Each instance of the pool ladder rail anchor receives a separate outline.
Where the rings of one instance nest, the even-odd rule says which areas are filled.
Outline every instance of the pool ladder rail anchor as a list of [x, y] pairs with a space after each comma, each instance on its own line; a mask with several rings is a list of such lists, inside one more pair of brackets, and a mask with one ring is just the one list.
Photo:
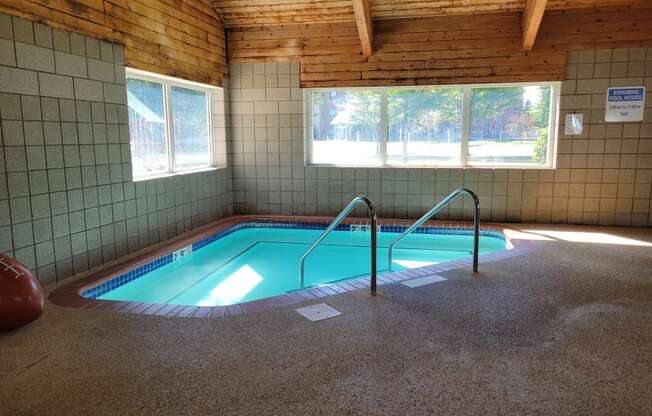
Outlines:
[[474, 192], [466, 188], [458, 188], [447, 196], [446, 198], [436, 205], [391, 242], [389, 246], [388, 255], [388, 268], [391, 273], [392, 269], [392, 255], [394, 246], [410, 233], [422, 225], [438, 212], [459, 196], [466, 194], [470, 196], [473, 200], [474, 204], [473, 235], [473, 272], [478, 273], [479, 253], [479, 199]]
[[371, 279], [370, 286], [371, 294], [375, 295], [377, 290], [377, 218], [375, 206], [369, 198], [365, 196], [358, 196], [351, 201], [324, 231], [312, 244], [306, 251], [301, 258], [300, 263], [300, 289], [304, 289], [305, 277], [305, 263], [306, 259], [312, 252], [357, 206], [362, 204], [366, 206], [369, 214], [370, 223], [371, 255], [370, 266], [371, 270], [370, 279]]

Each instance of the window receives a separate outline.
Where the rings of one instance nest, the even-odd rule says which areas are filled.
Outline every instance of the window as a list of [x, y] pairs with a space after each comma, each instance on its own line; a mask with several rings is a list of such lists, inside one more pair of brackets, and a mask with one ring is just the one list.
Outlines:
[[549, 129], [552, 87], [548, 86], [527, 86], [523, 87], [504, 87], [472, 88], [471, 93], [470, 127], [469, 142], [469, 161], [481, 164], [511, 163], [516, 164], [547, 164], [547, 152], [550, 133]]
[[179, 80], [148, 74], [133, 70], [127, 70], [127, 88], [129, 127], [131, 143], [133, 173], [134, 179], [144, 179], [161, 175], [192, 171], [208, 168], [212, 165], [210, 112], [210, 87], [205, 87]]
[[379, 157], [380, 147], [380, 122], [381, 92], [372, 90], [349, 91], [341, 90], [321, 91], [313, 93], [313, 135], [314, 163], [325, 163], [371, 165], [375, 164]]
[[429, 88], [426, 89], [395, 89], [387, 91], [388, 110], [387, 163], [394, 165], [430, 165], [458, 163], [461, 151], [462, 107], [463, 90], [456, 88], [445, 89]]
[[315, 89], [306, 91], [307, 115], [307, 163], [323, 165], [372, 166], [403, 166], [552, 167], [555, 130], [554, 126], [557, 107], [558, 83], [539, 83], [535, 84], [509, 84], [438, 87], [340, 89]]

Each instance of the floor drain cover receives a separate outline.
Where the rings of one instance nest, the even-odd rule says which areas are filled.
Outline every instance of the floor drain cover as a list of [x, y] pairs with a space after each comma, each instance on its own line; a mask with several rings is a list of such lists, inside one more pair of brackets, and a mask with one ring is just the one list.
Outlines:
[[414, 288], [439, 282], [447, 280], [443, 277], [438, 275], [431, 275], [433, 276], [428, 276], [420, 278], [409, 280], [402, 282], [402, 284], [411, 288]]
[[30, 351], [28, 350], [16, 348], [0, 348], [0, 383], [4, 381], [8, 378], [19, 373], [36, 364], [47, 357], [48, 353]]
[[321, 303], [297, 309], [297, 312], [303, 316], [311, 321], [318, 321], [328, 319], [342, 314], [335, 309], [324, 303]]

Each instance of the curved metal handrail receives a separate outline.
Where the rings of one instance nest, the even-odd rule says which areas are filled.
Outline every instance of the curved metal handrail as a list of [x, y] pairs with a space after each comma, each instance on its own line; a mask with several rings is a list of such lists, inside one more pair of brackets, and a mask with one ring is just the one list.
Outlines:
[[474, 234], [473, 247], [473, 271], [478, 272], [479, 229], [479, 200], [476, 194], [472, 191], [466, 188], [458, 188], [450, 194], [443, 200], [435, 206], [390, 243], [388, 254], [388, 269], [392, 271], [392, 254], [394, 246], [407, 235], [424, 223], [458, 196], [466, 193], [473, 198], [475, 207], [474, 214], [473, 230]]
[[358, 196], [351, 201], [335, 219], [324, 231], [317, 240], [315, 240], [301, 258], [300, 267], [300, 288], [304, 289], [304, 282], [305, 260], [312, 252], [345, 217], [360, 204], [365, 204], [368, 209], [371, 226], [371, 288], [371, 294], [376, 294], [377, 267], [376, 263], [377, 259], [376, 255], [377, 249], [377, 219], [375, 207], [369, 198], [365, 196]]

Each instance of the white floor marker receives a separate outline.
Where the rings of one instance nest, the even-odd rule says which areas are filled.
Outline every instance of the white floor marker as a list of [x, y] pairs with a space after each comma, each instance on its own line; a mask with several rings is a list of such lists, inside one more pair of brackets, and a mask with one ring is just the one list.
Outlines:
[[324, 303], [307, 306], [295, 310], [300, 314], [311, 321], [318, 321], [328, 319], [337, 316], [341, 315], [341, 313], [335, 309]]
[[441, 276], [437, 275], [428, 276], [409, 280], [402, 282], [402, 284], [411, 288], [415, 288], [447, 280], [447, 279]]

